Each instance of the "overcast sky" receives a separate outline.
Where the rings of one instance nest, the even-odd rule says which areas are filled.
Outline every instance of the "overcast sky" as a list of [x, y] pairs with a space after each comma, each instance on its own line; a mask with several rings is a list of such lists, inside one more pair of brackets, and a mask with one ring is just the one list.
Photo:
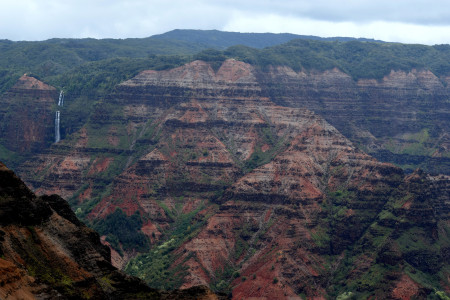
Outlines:
[[100, 0], [0, 0], [0, 39], [21, 40], [43, 40], [56, 37], [77, 38], [91, 37], [96, 38], [113, 38], [146, 37], [176, 29], [215, 29], [227, 31], [250, 32], [286, 32], [305, 35], [315, 35], [325, 37], [339, 36], [364, 37], [396, 42], [431, 44], [450, 44], [450, 0], [272, 0]]

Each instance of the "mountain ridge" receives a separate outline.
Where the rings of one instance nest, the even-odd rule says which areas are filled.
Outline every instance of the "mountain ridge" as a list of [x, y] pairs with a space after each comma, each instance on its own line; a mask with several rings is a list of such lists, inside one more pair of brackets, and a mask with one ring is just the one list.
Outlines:
[[364, 38], [340, 37], [327, 37], [327, 38], [309, 35], [301, 35], [289, 33], [247, 33], [212, 30], [175, 29], [166, 33], [154, 35], [150, 38], [167, 39], [171, 39], [185, 41], [194, 41], [205, 45], [210, 48], [219, 49], [223, 50], [231, 46], [238, 45], [242, 45], [255, 48], [263, 48], [285, 43], [294, 39], [304, 39], [326, 41], [334, 41], [345, 42], [355, 40], [367, 42], [382, 42], [384, 41]]

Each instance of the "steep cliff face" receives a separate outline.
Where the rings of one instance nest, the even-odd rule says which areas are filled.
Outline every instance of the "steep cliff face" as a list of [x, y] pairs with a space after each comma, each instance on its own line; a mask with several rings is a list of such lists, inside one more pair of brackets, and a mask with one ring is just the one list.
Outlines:
[[4, 94], [0, 100], [0, 140], [3, 147], [20, 155], [41, 150], [49, 146], [54, 139], [54, 118], [53, 107], [56, 103], [57, 95], [56, 89], [40, 81], [35, 78], [23, 75], [13, 87], [8, 92]]
[[[98, 234], [81, 223], [75, 216], [66, 202], [57, 195], [37, 197], [9, 170], [1, 163], [0, 168], [0, 228], [1, 276], [0, 295], [2, 299], [14, 299], [18, 298], [33, 299], [38, 298], [43, 299], [59, 297], [63, 299], [73, 298], [103, 298], [108, 297], [119, 298], [123, 297], [128, 298], [134, 293], [145, 293], [150, 297], [157, 298], [158, 293], [148, 288], [138, 280], [127, 276], [117, 271], [110, 263], [110, 252], [108, 248], [102, 245]], [[134, 286], [137, 290], [133, 291], [126, 285]]]
[[[409, 297], [428, 294], [448, 288], [448, 271], [443, 259], [446, 253], [436, 249], [446, 249], [446, 219], [440, 215], [433, 216], [440, 227], [427, 226], [430, 215], [417, 225], [421, 237], [436, 231], [442, 234], [425, 243], [434, 247], [427, 257], [438, 262], [435, 268], [423, 270], [414, 261], [423, 259], [422, 252], [412, 252], [406, 249], [409, 232], [397, 242], [404, 232], [402, 221], [409, 213], [395, 208], [396, 203], [412, 196], [410, 179], [404, 182], [402, 170], [389, 164], [379, 162], [364, 153], [322, 118], [308, 110], [277, 105], [273, 101], [293, 106], [303, 101], [317, 108], [326, 107], [327, 117], [333, 111], [342, 124], [358, 116], [359, 94], [347, 87], [363, 86], [337, 70], [316, 74], [304, 74], [281, 68], [262, 75], [250, 65], [228, 59], [216, 72], [206, 62], [198, 61], [168, 71], [144, 71], [134, 78], [119, 85], [114, 93], [97, 105], [87, 124], [78, 132], [22, 166], [19, 171], [38, 193], [58, 192], [68, 198], [79, 216], [85, 218], [103, 235], [103, 241], [112, 247], [116, 265], [122, 267], [133, 257], [126, 270], [141, 277], [153, 287], [176, 288], [206, 284], [218, 291], [232, 292], [234, 298], [263, 297], [271, 299], [286, 299], [299, 296], [318, 297], [345, 295], [388, 297], [400, 298], [406, 286], [414, 286]], [[448, 181], [445, 176], [430, 180], [424, 177], [416, 191], [430, 190], [430, 200], [420, 204], [422, 197], [412, 198], [411, 215], [448, 209], [447, 195], [437, 191], [447, 191]], [[273, 76], [286, 90], [271, 86], [265, 76]], [[368, 130], [356, 135], [377, 139]], [[392, 258], [381, 254], [384, 248], [392, 250]], [[388, 83], [376, 90], [381, 100], [379, 90], [388, 90]], [[400, 259], [400, 264], [388, 265], [391, 259]], [[394, 214], [398, 220], [382, 222]], [[424, 280], [433, 277], [431, 283]], [[392, 285], [384, 284], [391, 279]]]
[[99, 234], [87, 227], [78, 220], [67, 203], [57, 195], [36, 197], [14, 173], [0, 162], [0, 299], [133, 299], [139, 298], [152, 299], [219, 299], [211, 291], [203, 287], [199, 287], [185, 291], [161, 292], [150, 288], [138, 279], [128, 276], [114, 268], [110, 263], [111, 258], [109, 248], [101, 244]]
[[449, 127], [448, 78], [439, 78], [429, 71], [413, 70], [409, 72], [393, 71], [380, 81], [367, 79], [355, 81], [349, 76], [336, 69], [320, 73], [295, 72], [288, 67], [274, 67], [268, 72], [259, 74], [261, 85], [275, 103], [292, 107], [305, 107], [322, 116], [358, 146], [382, 161], [392, 162], [411, 170], [419, 166], [435, 173], [449, 173]]

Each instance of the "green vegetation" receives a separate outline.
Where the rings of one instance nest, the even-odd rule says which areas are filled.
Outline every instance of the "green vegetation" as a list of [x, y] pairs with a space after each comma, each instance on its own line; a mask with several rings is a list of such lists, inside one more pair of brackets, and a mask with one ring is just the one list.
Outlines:
[[[177, 29], [163, 34], [152, 36], [153, 39], [170, 40], [174, 40], [194, 43], [218, 50], [227, 48], [234, 45], [243, 45], [256, 48], [263, 48], [285, 43], [294, 39], [302, 39], [326, 41], [347, 41], [356, 40], [356, 39], [347, 37], [337, 37], [323, 38], [315, 36], [309, 36], [284, 33], [277, 34], [271, 33], [250, 33], [228, 32], [213, 30], [183, 30]], [[374, 40], [362, 39], [358, 39], [362, 41], [372, 41]]]
[[[159, 243], [154, 245], [149, 251], [136, 257], [129, 262], [125, 269], [127, 273], [137, 276], [146, 281], [148, 285], [155, 288], [168, 290], [177, 288], [181, 286], [183, 279], [187, 274], [183, 263], [190, 259], [195, 257], [190, 254], [181, 259], [182, 254], [178, 253], [174, 253], [174, 250], [181, 246], [182, 243], [191, 239], [198, 234], [199, 230], [203, 227], [207, 220], [207, 216], [199, 218], [198, 213], [205, 207], [201, 206], [191, 212], [186, 214], [176, 214], [176, 212], [170, 212], [170, 216], [174, 219], [171, 229], [164, 233], [164, 237]], [[178, 260], [179, 261], [175, 266], [174, 262]], [[165, 210], [170, 211], [166, 205]]]
[[104, 220], [99, 220], [92, 226], [101, 234], [107, 236], [107, 241], [116, 249], [120, 250], [119, 242], [125, 250], [134, 249], [141, 252], [146, 251], [149, 245], [147, 237], [140, 231], [143, 224], [139, 211], [128, 217], [119, 207], [114, 212], [106, 217]]
[[180, 254], [176, 255], [172, 252], [175, 248], [176, 240], [173, 238], [157, 246], [153, 247], [148, 253], [140, 255], [136, 258], [130, 261], [126, 268], [126, 272], [132, 275], [137, 276], [146, 281], [148, 285], [155, 288], [169, 290], [177, 288], [182, 284], [184, 278], [187, 274], [186, 269], [182, 264], [191, 257], [181, 261], [176, 266], [171, 266], [175, 260], [180, 258]]
[[216, 270], [214, 276], [212, 276], [213, 280], [213, 281], [210, 286], [213, 291], [222, 293], [226, 294], [230, 294], [231, 292], [231, 282], [235, 279], [240, 277], [241, 275], [239, 271], [237, 271], [235, 265], [234, 267], [230, 262], [224, 264], [223, 268], [220, 268]]
[[21, 75], [19, 71], [15, 72], [11, 70], [7, 69], [0, 69], [0, 95], [1, 95], [9, 89], [15, 84], [22, 74]]
[[[259, 144], [256, 145], [254, 151], [248, 160], [245, 161], [243, 166], [244, 172], [249, 172], [254, 169], [269, 162], [279, 153], [287, 146], [285, 142], [285, 138], [276, 136], [272, 131], [271, 127], [263, 127], [259, 129], [259, 135], [262, 139]], [[270, 149], [263, 151], [261, 147], [264, 145], [269, 145]]]
[[282, 45], [255, 51], [241, 46], [231, 47], [225, 51], [227, 55], [265, 68], [270, 65], [285, 65], [297, 70], [313, 70], [324, 71], [335, 67], [350, 75], [355, 79], [366, 78], [372, 78], [379, 79], [388, 74], [392, 70], [401, 70], [408, 71], [414, 68], [423, 69], [429, 69], [438, 76], [450, 73], [450, 63], [448, 59], [450, 55], [450, 49], [444, 49], [437, 46], [410, 45], [391, 43], [384, 43], [353, 41], [345, 42], [329, 42], [297, 39]]
[[342, 294], [337, 297], [336, 300], [348, 300], [355, 299], [354, 297], [354, 293], [352, 292], [346, 292]]
[[154, 55], [144, 58], [113, 58], [99, 61], [89, 62], [61, 74], [45, 78], [49, 83], [55, 86], [59, 86], [63, 88], [67, 95], [73, 96], [84, 95], [91, 97], [99, 97], [113, 90], [116, 85], [121, 82], [133, 77], [143, 70], [152, 69], [160, 70], [167, 69], [179, 66], [187, 62], [187, 57], [175, 56], [155, 56]]
[[[431, 208], [430, 198], [422, 196], [428, 194], [424, 189], [425, 179], [418, 179], [406, 187], [401, 185], [390, 192], [386, 191], [385, 194], [389, 196], [383, 207], [355, 243], [346, 247], [343, 258], [335, 256], [330, 257], [329, 261], [334, 262], [339, 261], [339, 266], [332, 271], [332, 282], [328, 288], [328, 294], [339, 299], [365, 299], [374, 295], [381, 298], [385, 298], [385, 292], [391, 289], [392, 281], [398, 281], [404, 274], [429, 291], [428, 299], [439, 299], [443, 296], [448, 296], [440, 291], [448, 273], [448, 267], [442, 263], [442, 249], [449, 248], [448, 230], [442, 221], [436, 223], [432, 216], [425, 217], [421, 214], [417, 214], [414, 207], [418, 207], [423, 214], [425, 207]], [[329, 195], [335, 199], [334, 202], [346, 194], [344, 191], [338, 191]], [[348, 275], [358, 273], [358, 276]], [[403, 205], [408, 202], [408, 207]]]
[[225, 60], [228, 58], [222, 51], [211, 49], [207, 49], [193, 56], [194, 61], [195, 60], [201, 60], [209, 63], [215, 71], [217, 71]]
[[403, 134], [402, 139], [406, 141], [400, 146], [391, 140], [390, 142], [385, 145], [385, 148], [393, 153], [400, 154], [419, 155], [423, 155], [427, 156], [432, 154], [432, 152], [437, 150], [433, 144], [434, 138], [430, 136], [429, 130], [425, 128], [419, 132], [411, 134]]
[[4, 143], [1, 139], [0, 142], [0, 161], [13, 165], [18, 165], [21, 161], [25, 160], [23, 159], [25, 158], [15, 152], [12, 151], [3, 146]]

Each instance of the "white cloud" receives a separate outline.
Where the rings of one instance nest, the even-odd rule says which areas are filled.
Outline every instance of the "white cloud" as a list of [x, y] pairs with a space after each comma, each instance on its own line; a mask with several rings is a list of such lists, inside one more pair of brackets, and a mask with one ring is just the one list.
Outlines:
[[63, 0], [0, 0], [0, 39], [5, 38], [15, 40], [40, 40], [55, 37], [84, 37], [107, 38], [145, 37], [175, 29], [214, 29], [247, 32], [289, 32], [306, 35], [367, 37], [392, 41], [415, 43], [450, 43], [450, 2], [446, 0], [323, 0], [213, 0]]
[[325, 37], [334, 37], [338, 36], [353, 37], [362, 37], [393, 42], [414, 43], [432, 44], [447, 43], [450, 41], [450, 31], [448, 26], [430, 26], [384, 21], [380, 21], [360, 23], [348, 22], [334, 22], [282, 16], [272, 14], [264, 15], [256, 15], [252, 16], [236, 13], [223, 30], [232, 31], [239, 31], [239, 28], [245, 28], [249, 32], [268, 32], [283, 33], [287, 32], [292, 33], [308, 35], [315, 35]]
[[287, 16], [301, 18], [308, 18], [316, 20], [336, 22], [343, 22], [348, 21], [356, 23], [361, 23], [379, 21], [383, 21], [434, 25], [443, 24], [450, 25], [450, 3], [446, 0], [342, 0], [338, 1], [334, 0], [285, 0], [281, 1], [259, 0], [246, 0], [244, 4], [239, 4], [239, 0], [224, 1], [222, 2], [232, 3], [236, 7], [241, 7], [240, 11], [253, 11], [264, 14], [271, 13]]

